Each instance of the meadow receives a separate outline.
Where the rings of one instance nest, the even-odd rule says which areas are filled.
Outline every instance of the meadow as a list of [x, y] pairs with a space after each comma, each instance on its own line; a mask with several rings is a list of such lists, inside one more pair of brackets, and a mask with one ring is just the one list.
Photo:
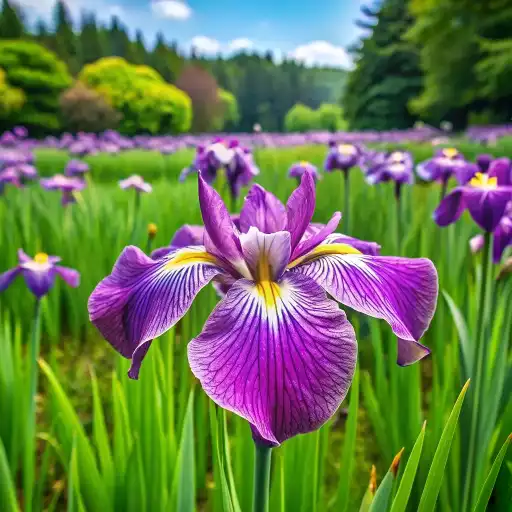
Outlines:
[[[146, 252], [169, 244], [175, 232], [184, 224], [202, 224], [195, 176], [179, 182], [180, 171], [194, 159], [193, 147], [167, 155], [139, 149], [85, 157], [91, 168], [76, 203], [62, 208], [59, 193], [42, 189], [36, 182], [20, 189], [7, 186], [0, 198], [0, 273], [15, 266], [19, 247], [31, 256], [41, 252], [62, 257], [62, 264], [80, 271], [80, 287], [70, 288], [60, 281], [41, 302], [40, 328], [34, 329], [34, 301], [21, 278], [0, 296], [0, 510], [37, 511], [250, 511], [253, 499], [254, 445], [247, 422], [213, 404], [189, 369], [186, 346], [199, 333], [219, 297], [211, 286], [204, 287], [185, 318], [153, 344], [137, 382], [127, 379], [129, 362], [114, 352], [90, 322], [86, 303], [96, 284], [108, 274], [121, 251], [130, 241]], [[404, 187], [398, 219], [393, 183], [367, 184], [360, 169], [350, 170], [349, 235], [381, 244], [381, 254], [431, 258], [438, 272], [440, 292], [435, 317], [421, 342], [433, 351], [429, 357], [409, 367], [398, 367], [395, 337], [386, 323], [346, 309], [358, 341], [358, 366], [349, 394], [335, 416], [317, 431], [290, 439], [272, 451], [269, 511], [458, 511], [509, 510], [512, 499], [512, 457], [506, 452], [512, 427], [512, 361], [510, 351], [512, 324], [512, 280], [509, 274], [496, 280], [501, 264], [489, 269], [484, 255], [470, 253], [469, 240], [480, 231], [466, 212], [458, 222], [442, 229], [431, 219], [442, 194], [440, 184], [419, 182]], [[291, 164], [305, 159], [322, 169], [327, 150], [322, 144], [290, 147], [255, 147], [253, 156], [261, 172], [254, 180], [285, 202], [297, 183], [286, 175]], [[346, 213], [342, 172], [324, 173], [317, 186], [314, 222], [326, 223], [336, 209]], [[501, 138], [492, 149], [460, 137], [449, 142], [473, 162], [480, 153], [512, 157], [512, 138]], [[70, 155], [62, 149], [35, 149], [35, 165], [42, 178], [63, 172]], [[416, 164], [431, 157], [435, 149], [430, 142], [374, 144], [374, 148], [410, 151]], [[139, 208], [134, 190], [120, 190], [118, 181], [137, 173], [153, 185], [153, 193], [141, 195]], [[27, 430], [31, 409], [29, 385], [39, 373], [35, 405], [36, 431]], [[216, 186], [234, 214], [240, 211], [242, 198], [231, 204], [220, 179]], [[40, 332], [39, 366], [32, 365], [30, 353]], [[485, 317], [479, 313], [487, 279], [494, 294], [485, 296]], [[478, 338], [485, 343], [480, 359], [473, 357]], [[159, 227], [155, 238], [148, 237], [149, 222]]]

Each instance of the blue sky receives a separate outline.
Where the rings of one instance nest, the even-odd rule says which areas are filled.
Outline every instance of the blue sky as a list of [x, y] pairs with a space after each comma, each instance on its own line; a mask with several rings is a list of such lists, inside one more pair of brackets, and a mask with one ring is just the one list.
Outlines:
[[[177, 40], [181, 49], [188, 50], [193, 44], [201, 54], [213, 55], [219, 52], [227, 54], [242, 48], [264, 50], [271, 49], [278, 56], [292, 56], [309, 64], [328, 64], [343, 67], [350, 67], [350, 60], [344, 49], [362, 35], [355, 23], [364, 0], [65, 0], [76, 19], [83, 8], [94, 10], [100, 19], [106, 19], [116, 13], [132, 33], [139, 27], [149, 43], [160, 29], [168, 40]], [[26, 10], [29, 20], [34, 21], [38, 16], [49, 20], [55, 0], [15, 0]]]

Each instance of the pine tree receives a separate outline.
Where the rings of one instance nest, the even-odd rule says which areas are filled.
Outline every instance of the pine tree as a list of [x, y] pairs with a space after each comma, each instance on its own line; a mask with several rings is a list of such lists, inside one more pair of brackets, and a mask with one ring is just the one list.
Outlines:
[[2, 0], [2, 10], [0, 14], [0, 39], [14, 39], [21, 38], [25, 33], [24, 27], [22, 13], [18, 8], [10, 4], [8, 0]]
[[81, 31], [79, 37], [80, 58], [82, 66], [93, 62], [107, 55], [106, 51], [102, 44], [102, 39], [99, 32], [96, 19], [94, 13], [83, 13], [81, 23]]
[[73, 25], [70, 13], [66, 5], [63, 0], [58, 0], [55, 6], [54, 11], [55, 39], [55, 53], [65, 61], [71, 73], [74, 75], [80, 70], [80, 64], [78, 60], [78, 51], [77, 38], [73, 30]]

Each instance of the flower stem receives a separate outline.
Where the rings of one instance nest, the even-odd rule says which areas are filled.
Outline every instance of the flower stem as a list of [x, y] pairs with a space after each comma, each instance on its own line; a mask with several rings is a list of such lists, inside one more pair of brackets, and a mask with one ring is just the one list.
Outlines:
[[40, 299], [36, 299], [32, 335], [30, 350], [30, 358], [28, 362], [29, 376], [29, 391], [26, 424], [26, 433], [24, 449], [23, 479], [25, 510], [29, 512], [32, 510], [33, 491], [35, 482], [36, 420], [36, 399], [38, 375], [38, 362], [40, 346], [41, 303]]
[[492, 261], [492, 233], [486, 232], [484, 245], [478, 309], [477, 330], [475, 341], [472, 376], [474, 384], [473, 391], [473, 399], [471, 405], [471, 416], [468, 451], [462, 510], [470, 510], [471, 496], [475, 489], [475, 481], [477, 474], [476, 462], [478, 451], [483, 449], [478, 443], [477, 435], [480, 428], [479, 421], [481, 412], [479, 408], [484, 385], [484, 371], [485, 339], [489, 314], [489, 306], [492, 294], [492, 276], [493, 272]]
[[401, 256], [401, 244], [402, 240], [401, 229], [401, 216], [402, 216], [401, 212], [402, 208], [401, 203], [401, 184], [397, 182], [395, 184], [395, 191], [394, 189], [396, 208], [396, 254]]
[[135, 195], [134, 210], [132, 228], [129, 240], [129, 245], [133, 245], [135, 240], [136, 229], [138, 224], [138, 215], [140, 207], [140, 197], [141, 193], [137, 191], [135, 191]]
[[269, 493], [270, 481], [271, 453], [272, 447], [255, 442], [254, 490], [253, 508], [253, 512], [268, 512]]
[[349, 170], [344, 170], [346, 171], [342, 171], [344, 176], [344, 202], [343, 209], [344, 207], [343, 214], [343, 230], [344, 234], [349, 234], [350, 230], [350, 224], [349, 220], [350, 210], [350, 187]]

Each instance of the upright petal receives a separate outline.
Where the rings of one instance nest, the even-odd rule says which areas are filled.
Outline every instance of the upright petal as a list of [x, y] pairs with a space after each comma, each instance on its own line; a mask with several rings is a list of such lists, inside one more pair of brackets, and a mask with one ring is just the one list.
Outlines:
[[287, 217], [287, 230], [291, 235], [291, 247], [293, 252], [301, 240], [309, 225], [312, 219], [315, 208], [315, 189], [314, 180], [311, 173], [307, 172], [302, 175], [301, 183], [294, 191], [291, 195], [286, 205]]
[[203, 245], [204, 231], [204, 226], [194, 225], [190, 225], [186, 224], [177, 230], [172, 240], [170, 245], [174, 248], [181, 248], [189, 246], [198, 245]]
[[[404, 340], [414, 342], [420, 338], [428, 327], [435, 311], [438, 293], [438, 281], [436, 269], [429, 259], [413, 259], [394, 257], [371, 256], [358, 254], [331, 254], [308, 260], [292, 270], [307, 275], [319, 284], [339, 302], [367, 315], [385, 320], [392, 328], [396, 335]], [[399, 342], [399, 349], [405, 345]], [[399, 361], [402, 356], [399, 352]]]
[[446, 226], [455, 222], [460, 218], [465, 208], [465, 206], [462, 188], [456, 188], [444, 198], [434, 212], [433, 216], [436, 223], [440, 226]]
[[2, 292], [7, 289], [16, 277], [21, 271], [22, 270], [18, 267], [15, 268], [7, 271], [1, 274], [0, 275], [0, 292]]
[[504, 217], [500, 222], [494, 233], [493, 242], [493, 259], [494, 263], [499, 263], [507, 246], [512, 244], [512, 217]]
[[360, 252], [364, 254], [375, 256], [381, 255], [380, 254], [381, 247], [378, 243], [361, 240], [347, 235], [337, 233], [333, 233], [324, 240], [323, 244], [344, 244], [352, 246]]
[[60, 266], [56, 266], [55, 269], [56, 273], [59, 274], [62, 279], [70, 286], [74, 288], [78, 287], [80, 283], [80, 273], [73, 269], [65, 267]]
[[503, 216], [505, 212], [507, 204], [512, 198], [512, 187], [499, 187], [495, 189], [488, 189], [467, 187], [464, 192], [464, 201], [474, 221], [484, 230], [490, 232], [495, 230]]
[[139, 368], [146, 351], [145, 344], [168, 330], [186, 313], [197, 293], [217, 275], [223, 272], [217, 264], [215, 258], [204, 251], [204, 247], [191, 247], [182, 249], [156, 261], [148, 257], [138, 247], [128, 246], [121, 254], [114, 267], [112, 274], [101, 281], [89, 298], [88, 308], [91, 320], [114, 348], [124, 356], [132, 359], [132, 369], [130, 377], [137, 378]]
[[269, 234], [262, 233], [255, 227], [251, 227], [248, 233], [240, 236], [243, 255], [251, 273], [255, 281], [277, 281], [282, 275], [290, 259], [290, 234], [286, 231]]
[[500, 186], [508, 186], [512, 185], [512, 161], [508, 158], [500, 158], [495, 160], [490, 164], [489, 171], [489, 176], [496, 177]]
[[[293, 252], [292, 260], [299, 258], [312, 250], [323, 242], [330, 235], [337, 229], [341, 216], [341, 212], [335, 212], [327, 224], [323, 226], [315, 233], [306, 238], [306, 237], [298, 244]], [[309, 231], [311, 225], [307, 227]]]
[[18, 260], [20, 264], [27, 263], [33, 260], [21, 249], [18, 249], [17, 253], [18, 257]]
[[211, 187], [199, 176], [198, 180], [199, 186], [199, 199], [205, 230], [204, 243], [208, 252], [212, 253], [232, 263], [236, 263], [242, 261], [241, 250], [239, 240], [232, 220], [219, 194]]
[[286, 210], [283, 204], [272, 194], [259, 185], [255, 184], [251, 188], [246, 198], [240, 214], [240, 229], [243, 233], [247, 233], [252, 226], [257, 227], [262, 233], [272, 233], [285, 230], [287, 222]]
[[346, 395], [354, 373], [357, 353], [355, 334], [345, 315], [317, 284], [303, 276], [287, 273], [279, 284], [272, 283], [273, 292], [268, 295], [252, 282], [241, 279], [231, 288], [226, 297], [216, 308], [208, 320], [201, 334], [190, 343], [188, 349], [190, 366], [206, 393], [220, 406], [236, 413], [249, 421], [260, 437], [275, 445], [295, 435], [317, 429], [332, 416]]

